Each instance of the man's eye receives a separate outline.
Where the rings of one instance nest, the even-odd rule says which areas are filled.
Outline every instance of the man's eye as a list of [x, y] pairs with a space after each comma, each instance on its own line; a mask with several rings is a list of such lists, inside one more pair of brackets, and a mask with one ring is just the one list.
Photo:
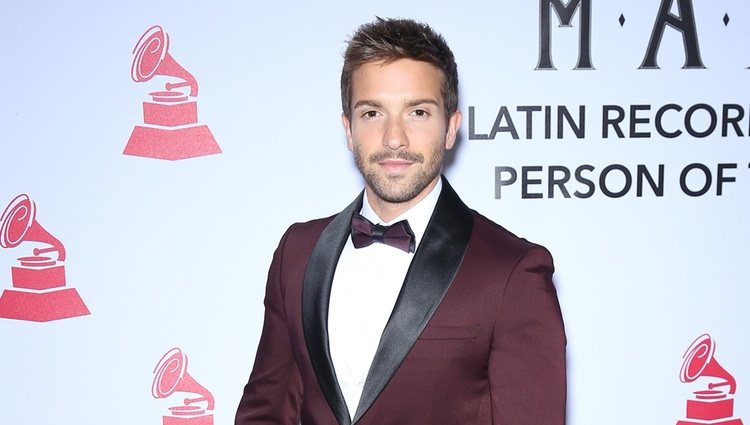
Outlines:
[[422, 109], [418, 109], [414, 111], [413, 110], [413, 114], [419, 117], [426, 117], [430, 114], [425, 110]]
[[369, 111], [365, 111], [362, 115], [362, 117], [367, 118], [373, 118], [377, 117], [378, 114], [377, 111], [371, 110]]

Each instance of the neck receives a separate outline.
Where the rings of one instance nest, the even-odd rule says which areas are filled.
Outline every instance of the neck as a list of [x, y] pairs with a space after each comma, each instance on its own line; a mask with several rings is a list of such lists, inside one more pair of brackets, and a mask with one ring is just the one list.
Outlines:
[[436, 186], [440, 176], [437, 176], [434, 180], [427, 185], [418, 195], [413, 198], [403, 202], [390, 202], [378, 197], [372, 189], [368, 185], [365, 189], [366, 195], [369, 203], [373, 210], [383, 222], [389, 222], [410, 209], [426, 197]]

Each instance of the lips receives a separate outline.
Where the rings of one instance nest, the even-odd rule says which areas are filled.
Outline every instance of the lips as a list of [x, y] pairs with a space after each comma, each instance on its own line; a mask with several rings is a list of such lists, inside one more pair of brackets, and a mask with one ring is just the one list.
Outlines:
[[378, 164], [385, 170], [389, 172], [401, 172], [409, 168], [409, 167], [415, 163], [411, 161], [398, 160], [390, 159], [389, 160], [379, 161]]
[[404, 151], [397, 151], [395, 152], [378, 152], [370, 155], [369, 159], [370, 163], [377, 163], [382, 165], [387, 162], [400, 163], [420, 163], [424, 162], [424, 156], [421, 154], [417, 154]]

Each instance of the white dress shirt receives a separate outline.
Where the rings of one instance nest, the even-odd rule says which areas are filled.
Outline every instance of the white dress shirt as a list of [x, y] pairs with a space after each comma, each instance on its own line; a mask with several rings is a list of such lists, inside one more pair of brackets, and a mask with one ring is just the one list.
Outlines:
[[[375, 243], [367, 247], [356, 249], [349, 237], [339, 259], [333, 279], [328, 316], [329, 346], [337, 380], [344, 396], [351, 417], [355, 414], [366, 378], [385, 326], [390, 316], [414, 254], [380, 243]], [[443, 186], [439, 178], [436, 187], [420, 202], [388, 223], [384, 223], [373, 210], [365, 194], [360, 214], [374, 223], [388, 225], [406, 219], [415, 235], [415, 241], [418, 248]]]

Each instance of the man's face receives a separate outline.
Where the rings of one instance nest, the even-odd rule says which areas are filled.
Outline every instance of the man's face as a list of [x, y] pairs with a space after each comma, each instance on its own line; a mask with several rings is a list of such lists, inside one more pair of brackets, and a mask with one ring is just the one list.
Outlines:
[[342, 118], [348, 141], [348, 148], [354, 153], [357, 166], [365, 179], [369, 195], [374, 195], [378, 200], [390, 203], [417, 203], [433, 188], [439, 177], [445, 152], [453, 147], [462, 116], [458, 111], [447, 120], [441, 90], [443, 78], [442, 72], [431, 64], [409, 59], [401, 59], [391, 63], [375, 62], [363, 64], [352, 75], [352, 103], [351, 120], [344, 114]]

